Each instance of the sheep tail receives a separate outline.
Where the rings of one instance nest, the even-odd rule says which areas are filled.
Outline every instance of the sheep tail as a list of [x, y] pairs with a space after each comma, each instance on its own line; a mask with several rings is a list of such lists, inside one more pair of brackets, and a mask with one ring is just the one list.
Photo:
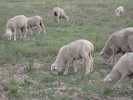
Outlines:
[[45, 34], [46, 33], [45, 28], [41, 20], [40, 25], [42, 29], [43, 27], [44, 33]]
[[40, 25], [42, 29], [44, 26], [41, 20]]

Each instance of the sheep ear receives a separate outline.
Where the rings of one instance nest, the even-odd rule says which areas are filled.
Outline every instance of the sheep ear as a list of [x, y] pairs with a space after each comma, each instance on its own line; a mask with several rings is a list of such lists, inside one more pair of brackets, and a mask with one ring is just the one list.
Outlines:
[[113, 80], [110, 78], [109, 77], [108, 82], [111, 82]]

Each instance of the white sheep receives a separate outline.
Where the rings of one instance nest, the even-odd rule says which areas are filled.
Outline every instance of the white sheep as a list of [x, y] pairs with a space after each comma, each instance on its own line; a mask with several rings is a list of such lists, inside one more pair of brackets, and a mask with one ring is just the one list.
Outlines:
[[33, 35], [32, 28], [32, 27], [37, 26], [38, 30], [38, 35], [39, 35], [42, 28], [43, 28], [44, 34], [46, 33], [44, 25], [42, 21], [44, 20], [39, 16], [34, 16], [27, 19], [27, 26], [30, 31], [30, 35]]
[[[111, 74], [109, 74], [105, 77], [104, 82], [105, 82], [107, 86], [112, 87], [117, 83], [121, 81], [122, 82], [123, 82], [126, 87], [127, 85], [127, 88], [131, 90], [131, 86], [133, 77], [133, 53], [128, 53], [124, 55], [123, 55], [116, 64], [110, 73]], [[129, 78], [129, 84], [128, 86], [124, 80], [127, 78]]]
[[[4, 36], [7, 36], [8, 40], [11, 40], [12, 36], [13, 33], [14, 35], [14, 41], [16, 41], [16, 31], [17, 29], [21, 29], [21, 32], [23, 35], [25, 39], [27, 35], [27, 18], [23, 15], [20, 15], [16, 16], [11, 19], [10, 18], [6, 25], [6, 32]], [[20, 39], [22, 37], [21, 33], [20, 35]]]
[[57, 15], [58, 21], [58, 22], [60, 21], [58, 20], [62, 18], [67, 20], [68, 22], [69, 17], [65, 14], [64, 10], [58, 7], [55, 7], [53, 10], [53, 15], [55, 20]]
[[133, 37], [133, 27], [127, 27], [129, 28], [125, 28], [119, 31], [113, 33], [109, 38], [104, 47], [101, 51], [100, 56], [101, 54], [101, 59], [104, 64], [107, 64], [107, 60], [112, 56], [112, 60], [111, 58], [112, 62], [110, 63], [115, 64], [115, 55], [119, 53], [122, 53], [123, 54], [127, 52], [133, 52], [133, 42], [132, 44]]
[[74, 71], [77, 72], [77, 68], [73, 63], [74, 60], [84, 59], [84, 60], [86, 63], [86, 74], [87, 74], [93, 71], [93, 60], [91, 56], [91, 52], [94, 50], [94, 47], [92, 43], [86, 40], [79, 40], [75, 41], [66, 45], [61, 48], [55, 61], [51, 66], [51, 72], [54, 74], [58, 74], [58, 72], [60, 72], [66, 64], [66, 66], [64, 74], [65, 76], [68, 72], [68, 69], [71, 64], [73, 64]]
[[115, 11], [116, 16], [120, 17], [121, 14], [124, 14], [124, 8], [121, 6], [119, 6]]

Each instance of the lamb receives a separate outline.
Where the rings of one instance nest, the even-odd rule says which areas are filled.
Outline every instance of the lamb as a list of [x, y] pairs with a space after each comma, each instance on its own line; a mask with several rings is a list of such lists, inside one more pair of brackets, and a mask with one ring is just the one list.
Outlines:
[[[117, 83], [121, 81], [122, 82], [124, 82], [124, 86], [125, 84], [127, 87], [127, 89], [131, 90], [131, 86], [133, 77], [133, 53], [128, 53], [124, 55], [123, 55], [116, 64], [110, 73], [110, 74], [107, 75], [104, 79], [104, 81], [107, 86], [112, 87]], [[126, 84], [127, 83], [123, 81], [126, 79], [127, 78], [129, 78], [129, 85]]]
[[38, 36], [40, 33], [42, 27], [45, 35], [45, 33], [46, 33], [44, 25], [42, 21], [44, 20], [39, 16], [34, 16], [27, 19], [27, 26], [30, 31], [30, 35], [33, 35], [32, 28], [32, 27], [37, 26], [38, 30]]
[[113, 33], [109, 38], [109, 39], [103, 49], [102, 49], [100, 54], [102, 62], [105, 64], [107, 64], [107, 60], [112, 56], [112, 62], [110, 63], [115, 64], [115, 55], [119, 53], [123, 54], [122, 55], [126, 53], [127, 52], [133, 52], [133, 40], [132, 42], [133, 38], [133, 27], [127, 27], [129, 28], [125, 28], [119, 31]]
[[57, 57], [55, 61], [51, 66], [51, 72], [56, 75], [62, 70], [65, 65], [66, 65], [65, 72], [64, 70], [64, 75], [68, 74], [68, 69], [71, 64], [73, 65], [74, 71], [75, 72], [77, 72], [77, 68], [73, 63], [74, 60], [84, 59], [84, 60], [86, 63], [86, 74], [87, 74], [93, 71], [93, 60], [91, 56], [91, 52], [95, 49], [94, 48], [93, 44], [89, 41], [81, 39], [82, 40], [78, 40], [70, 43], [64, 46], [60, 49]]
[[[23, 34], [24, 38], [26, 38], [27, 32], [27, 18], [23, 15], [20, 15], [16, 16], [11, 19], [10, 18], [6, 25], [6, 32], [4, 36], [7, 36], [7, 39], [10, 40], [11, 40], [12, 36], [13, 33], [14, 35], [14, 41], [16, 41], [16, 31], [17, 29], [21, 29], [21, 32]], [[22, 36], [20, 33], [20, 39]]]
[[121, 14], [124, 14], [124, 8], [121, 6], [120, 6], [115, 10], [116, 16], [120, 17]]
[[57, 15], [58, 21], [59, 23], [59, 19], [62, 19], [60, 18], [65, 19], [68, 21], [69, 17], [65, 14], [64, 10], [58, 7], [55, 7], [53, 10], [53, 15], [55, 20]]

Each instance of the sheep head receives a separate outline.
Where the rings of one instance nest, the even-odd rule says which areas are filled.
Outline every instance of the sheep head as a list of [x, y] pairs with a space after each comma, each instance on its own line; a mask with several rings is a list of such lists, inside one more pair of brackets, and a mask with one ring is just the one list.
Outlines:
[[113, 78], [110, 77], [110, 74], [104, 78], [104, 82], [108, 87], [112, 87], [114, 85], [114, 81]]
[[8, 40], [11, 40], [12, 36], [13, 33], [11, 31], [7, 31], [9, 32], [6, 32], [4, 36], [6, 36]]
[[62, 18], [68, 21], [69, 19], [70, 18], [66, 15], [65, 14]]
[[109, 59], [109, 55], [107, 53], [101, 52], [100, 54], [102, 63], [105, 64], [107, 64], [107, 60]]
[[104, 78], [104, 82], [108, 87], [112, 88], [120, 79], [121, 78], [121, 74], [116, 71], [114, 71], [109, 74]]
[[51, 72], [56, 75], [59, 75], [57, 74], [61, 71], [61, 67], [57, 64], [53, 63], [51, 66]]
[[112, 56], [112, 52], [110, 48], [106, 50], [103, 49], [100, 54], [102, 63], [105, 64], [107, 64], [107, 60]]

